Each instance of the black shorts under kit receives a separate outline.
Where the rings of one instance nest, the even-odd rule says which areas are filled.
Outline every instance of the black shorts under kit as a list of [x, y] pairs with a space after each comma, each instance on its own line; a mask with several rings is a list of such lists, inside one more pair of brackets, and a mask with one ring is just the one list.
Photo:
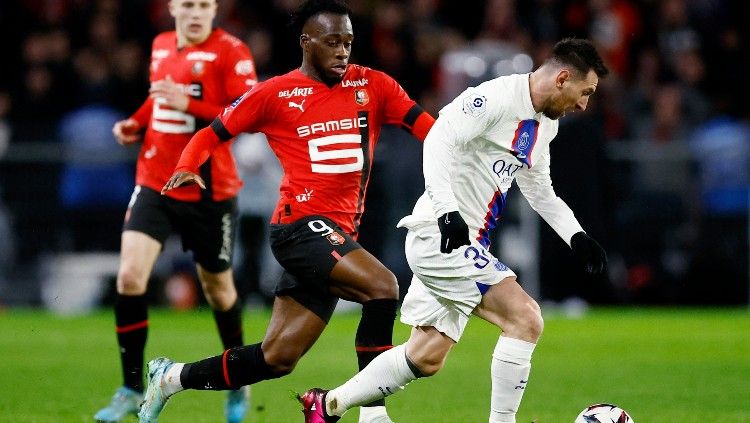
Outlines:
[[122, 231], [129, 230], [141, 232], [146, 234], [163, 244], [172, 232], [180, 234], [184, 251], [191, 250], [194, 256], [194, 261], [200, 264], [207, 272], [218, 273], [231, 268], [237, 216], [237, 203], [236, 198], [219, 201], [205, 201], [189, 202], [176, 200], [144, 186], [136, 186], [129, 203]]
[[354, 239], [331, 220], [322, 216], [315, 215], [304, 217], [290, 224], [271, 224], [270, 237], [273, 254], [285, 270], [276, 288], [275, 295], [288, 295], [323, 319], [328, 322], [339, 299], [329, 292], [330, 274], [337, 262], [350, 251], [362, 248]]

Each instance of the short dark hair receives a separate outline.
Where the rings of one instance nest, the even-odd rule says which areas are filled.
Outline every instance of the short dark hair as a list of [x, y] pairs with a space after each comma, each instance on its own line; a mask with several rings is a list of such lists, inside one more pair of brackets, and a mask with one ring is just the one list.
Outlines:
[[305, 0], [292, 15], [290, 25], [290, 27], [301, 33], [304, 25], [310, 18], [321, 13], [330, 13], [342, 15], [351, 15], [351, 10], [347, 4], [342, 0]]
[[577, 38], [565, 38], [554, 45], [550, 59], [559, 63], [569, 65], [573, 67], [583, 75], [586, 75], [589, 71], [593, 69], [597, 76], [601, 78], [607, 75], [609, 71], [594, 46], [589, 40]]

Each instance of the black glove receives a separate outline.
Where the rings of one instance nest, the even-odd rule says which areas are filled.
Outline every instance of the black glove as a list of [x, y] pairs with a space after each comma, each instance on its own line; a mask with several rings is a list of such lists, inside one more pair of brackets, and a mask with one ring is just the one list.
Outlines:
[[601, 276], [607, 272], [607, 260], [606, 253], [602, 247], [592, 238], [582, 231], [573, 235], [571, 239], [571, 247], [574, 254], [581, 263], [586, 274], [593, 276]]
[[469, 236], [469, 230], [467, 225], [457, 210], [441, 215], [438, 220], [438, 224], [441, 235], [440, 251], [443, 253], [448, 253], [461, 246], [466, 245], [470, 245]]

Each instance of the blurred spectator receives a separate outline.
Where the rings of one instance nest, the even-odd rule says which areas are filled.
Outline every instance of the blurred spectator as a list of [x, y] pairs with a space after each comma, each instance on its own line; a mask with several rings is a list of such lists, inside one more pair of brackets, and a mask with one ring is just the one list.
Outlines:
[[[750, 125], [727, 114], [720, 114], [701, 125], [693, 134], [690, 144], [699, 172], [699, 184], [702, 212], [695, 258], [692, 264], [690, 276], [686, 283], [690, 289], [689, 301], [704, 303], [744, 303], [748, 297], [747, 287], [749, 243], [748, 215], [750, 203]], [[705, 280], [713, 280], [708, 289]]]
[[603, 58], [613, 72], [614, 76], [622, 78], [628, 76], [631, 70], [632, 56], [631, 48], [635, 39], [639, 36], [641, 29], [641, 18], [632, 1], [626, 0], [589, 0], [589, 4], [592, 13], [590, 27], [590, 35], [592, 40], [603, 53]]
[[[641, 295], [656, 295], [654, 284], [668, 280], [674, 281], [684, 273], [687, 260], [685, 256], [687, 247], [692, 240], [691, 222], [693, 198], [690, 188], [693, 184], [692, 165], [686, 138], [692, 129], [687, 122], [682, 92], [676, 83], [656, 87], [650, 112], [642, 115], [633, 130], [633, 139], [630, 143], [631, 168], [630, 193], [627, 198], [621, 201], [616, 213], [618, 230], [626, 265], [630, 272], [628, 283], [633, 292], [643, 291]], [[671, 265], [665, 261], [674, 258], [676, 264]]]
[[113, 94], [109, 102], [119, 110], [124, 111], [136, 110], [142, 103], [142, 93], [147, 91], [149, 86], [148, 81], [148, 75], [142, 64], [145, 60], [143, 49], [136, 43], [132, 41], [122, 43], [117, 47], [112, 58], [113, 75], [112, 86]]
[[[4, 282], [12, 267], [15, 257], [14, 235], [13, 233], [10, 214], [6, 208], [2, 198], [4, 185], [0, 182], [0, 286]], [[7, 92], [0, 91], [0, 160], [1, 160], [9, 144], [11, 133], [11, 127], [7, 120], [7, 114], [10, 108], [10, 97]]]
[[121, 159], [121, 151], [112, 134], [111, 129], [116, 122], [125, 116], [109, 107], [100, 105], [90, 105], [74, 111], [64, 117], [60, 124], [59, 135], [63, 145], [66, 161], [60, 181], [59, 201], [66, 217], [59, 222], [69, 230], [69, 237], [63, 240], [67, 244], [67, 249], [78, 251], [90, 251], [94, 250], [117, 251], [119, 247], [119, 232], [112, 230], [102, 230], [102, 228], [116, 228], [121, 226], [122, 219], [121, 210], [126, 207], [134, 184], [132, 166]]
[[[10, 141], [12, 133], [12, 128], [8, 119], [8, 114], [11, 108], [11, 97], [7, 92], [0, 90], [0, 159], [3, 157]], [[2, 185], [0, 185], [0, 190], [2, 189]]]

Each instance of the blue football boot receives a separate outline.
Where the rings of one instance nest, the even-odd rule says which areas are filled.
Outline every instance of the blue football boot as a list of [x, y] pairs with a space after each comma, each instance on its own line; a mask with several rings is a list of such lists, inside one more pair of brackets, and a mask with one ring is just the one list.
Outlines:
[[159, 357], [148, 362], [148, 384], [143, 403], [138, 414], [140, 423], [152, 423], [157, 422], [159, 415], [163, 409], [169, 397], [164, 394], [163, 389], [163, 377], [166, 372], [175, 362], [165, 357]]
[[136, 415], [143, 400], [143, 394], [122, 385], [114, 394], [109, 405], [96, 413], [94, 419], [100, 423], [118, 423], [130, 414]]
[[244, 418], [249, 408], [250, 390], [250, 386], [245, 386], [235, 390], [228, 391], [225, 403], [224, 411], [227, 423], [240, 423]]

